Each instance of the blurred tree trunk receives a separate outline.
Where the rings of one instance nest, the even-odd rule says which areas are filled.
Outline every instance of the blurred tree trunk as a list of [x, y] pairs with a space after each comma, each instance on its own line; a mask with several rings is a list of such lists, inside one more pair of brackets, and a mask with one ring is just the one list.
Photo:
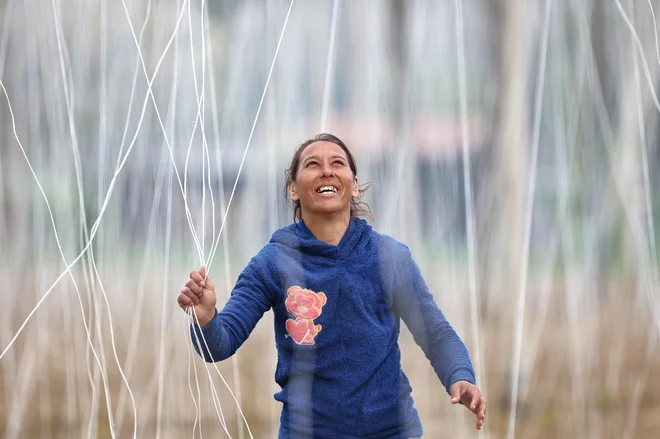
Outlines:
[[[636, 314], [640, 301], [645, 301], [641, 288], [658, 288], [650, 255], [650, 239], [647, 221], [647, 196], [652, 196], [654, 191], [651, 179], [648, 194], [645, 179], [645, 171], [652, 175], [653, 167], [651, 162], [644, 163], [643, 150], [651, 160], [654, 140], [646, 135], [655, 131], [646, 127], [657, 127], [657, 112], [653, 105], [653, 97], [639, 51], [639, 47], [620, 12], [612, 4], [613, 11], [608, 11], [601, 2], [593, 2], [591, 32], [593, 54], [600, 93], [603, 99], [595, 104], [604, 106], [608, 118], [604, 133], [603, 146], [606, 157], [605, 168], [607, 184], [598, 194], [606, 208], [605, 212], [612, 218], [603, 231], [597, 244], [607, 250], [599, 253], [599, 277], [610, 294], [631, 299], [627, 302]], [[648, 9], [639, 7], [635, 14], [632, 1], [622, 1], [623, 8], [639, 36], [649, 70], [648, 74], [657, 91], [659, 67], [656, 59], [654, 29]], [[617, 353], [608, 355], [606, 370], [606, 385], [608, 393], [614, 395], [619, 394], [622, 384], [622, 364], [624, 364], [622, 340], [615, 346], [610, 346], [610, 350]], [[624, 55], [608, 65], [606, 61], [617, 44], [621, 46], [616, 52]], [[644, 304], [658, 312], [657, 302]]]
[[403, 113], [408, 93], [405, 87], [405, 83], [409, 62], [408, 39], [406, 29], [406, 0], [390, 0], [390, 33], [389, 50], [392, 55], [392, 74], [394, 87], [393, 94], [393, 100], [392, 123], [397, 128], [404, 118]]
[[[499, 334], [488, 336], [484, 343], [492, 350], [485, 355], [494, 360], [488, 368], [501, 377], [499, 388], [493, 389], [503, 399], [508, 397], [512, 385], [508, 379], [513, 351], [513, 338], [517, 316], [518, 293], [520, 288], [524, 235], [524, 219], [527, 187], [529, 122], [531, 109], [529, 103], [527, 69], [525, 55], [529, 36], [526, 27], [526, 2], [522, 0], [493, 0], [488, 3], [488, 9], [494, 65], [492, 70], [496, 72], [497, 97], [493, 118], [493, 129], [494, 137], [486, 160], [488, 169], [480, 190], [477, 214], [483, 314], [486, 327], [496, 328]], [[489, 339], [498, 343], [488, 343]]]
[[[647, 192], [646, 172], [650, 173], [648, 160], [649, 142], [647, 138], [645, 115], [655, 115], [656, 111], [653, 107], [653, 94], [644, 71], [645, 67], [642, 61], [637, 44], [632, 37], [631, 31], [626, 26], [627, 34], [624, 40], [630, 44], [630, 64], [624, 61], [622, 65], [630, 65], [634, 68], [624, 68], [621, 75], [625, 83], [618, 88], [620, 95], [620, 110], [619, 129], [615, 136], [614, 170], [619, 173], [614, 176], [618, 189], [621, 222], [624, 226], [621, 260], [623, 286], [633, 291], [633, 286], [643, 289], [656, 288], [658, 279], [653, 277], [653, 270], [658, 268], [652, 266], [650, 229], [654, 224], [648, 224], [647, 194], [651, 210], [650, 196]], [[628, 9], [629, 17], [643, 43], [642, 50], [649, 69], [648, 73], [657, 96], [659, 66], [655, 56], [655, 43], [653, 23], [644, 9], [639, 8], [638, 15], [631, 5]], [[648, 303], [658, 313], [657, 303]], [[652, 192], [652, 186], [647, 188]]]
[[420, 232], [420, 214], [419, 205], [424, 201], [416, 191], [411, 188], [416, 187], [416, 146], [411, 141], [410, 131], [411, 123], [411, 112], [410, 105], [412, 88], [411, 84], [412, 64], [414, 60], [411, 54], [409, 19], [408, 15], [412, 6], [407, 0], [390, 0], [388, 13], [390, 22], [389, 33], [388, 50], [391, 54], [392, 98], [392, 107], [390, 123], [393, 129], [394, 137], [392, 144], [393, 149], [390, 155], [393, 159], [391, 163], [393, 168], [392, 193], [396, 194], [396, 202], [387, 208], [386, 221], [386, 233], [395, 227], [400, 238], [408, 243], [414, 249], [422, 240]]
[[[14, 147], [13, 133], [11, 129], [11, 120], [7, 103], [7, 97], [4, 91], [0, 90], [0, 126], [2, 129], [0, 136], [0, 243], [3, 243], [9, 247], [9, 243], [5, 241], [5, 236], [10, 236], [5, 230], [9, 231], [8, 224], [11, 213], [12, 205], [9, 198], [8, 181], [5, 176], [6, 172], [3, 172], [3, 166], [8, 166], [10, 155], [10, 146]], [[8, 55], [8, 44], [9, 38], [7, 38], [2, 45], [0, 42], [0, 80], [7, 84], [7, 75], [5, 75]], [[13, 2], [8, 5], [3, 5], [0, 9], [0, 23], [4, 23], [0, 28], [0, 40], [4, 34], [9, 32], [8, 19], [12, 12], [13, 8]]]
[[486, 201], [491, 209], [480, 211], [482, 236], [484, 272], [484, 290], [486, 294], [487, 316], [496, 320], [509, 321], [513, 311], [514, 301], [519, 285], [524, 227], [523, 223], [527, 182], [528, 140], [528, 124], [530, 109], [528, 104], [525, 54], [527, 33], [525, 27], [524, 0], [499, 0], [490, 2], [494, 37], [498, 43], [500, 56], [497, 62], [499, 85], [497, 107], [495, 113], [495, 136], [491, 145], [489, 191]]
[[[639, 52], [639, 48], [623, 18], [617, 10], [612, 11], [616, 22], [612, 23], [607, 21], [606, 5], [594, 1], [591, 31], [594, 56], [604, 106], [609, 118], [612, 138], [605, 138], [605, 146], [608, 156], [607, 173], [610, 177], [604, 194], [606, 202], [611, 203], [615, 218], [613, 229], [609, 235], [611, 254], [606, 254], [607, 261], [600, 262], [610, 273], [613, 267], [621, 276], [622, 287], [629, 289], [642, 279], [638, 278], [648, 267], [649, 232], [646, 219], [646, 191], [644, 179], [644, 166], [642, 148], [650, 150], [644, 115], [655, 114], [652, 95]], [[623, 1], [622, 5], [639, 35], [652, 83], [658, 84], [658, 63], [655, 58], [655, 41], [652, 21], [645, 11], [639, 10], [637, 16], [631, 2]], [[605, 62], [617, 41], [621, 42], [621, 51], [626, 57], [615, 64]], [[607, 32], [615, 26], [621, 32]]]

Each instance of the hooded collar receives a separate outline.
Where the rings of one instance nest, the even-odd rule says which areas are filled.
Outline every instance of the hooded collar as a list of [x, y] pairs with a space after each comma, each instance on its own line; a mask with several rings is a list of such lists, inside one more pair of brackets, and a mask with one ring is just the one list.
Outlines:
[[347, 230], [338, 245], [329, 244], [317, 239], [308, 228], [302, 219], [298, 222], [277, 231], [273, 235], [271, 242], [278, 243], [297, 250], [305, 254], [338, 258], [344, 258], [359, 245], [362, 238], [367, 236], [372, 227], [365, 220], [355, 217], [351, 217]]

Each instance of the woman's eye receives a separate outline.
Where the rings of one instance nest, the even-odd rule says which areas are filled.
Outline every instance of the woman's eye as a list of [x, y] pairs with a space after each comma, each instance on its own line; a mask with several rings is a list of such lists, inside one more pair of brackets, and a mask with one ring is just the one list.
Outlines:
[[338, 165], [343, 166], [344, 164], [344, 162], [340, 160], [335, 160], [333, 163], [333, 165]]
[[306, 166], [308, 167], [313, 166], [317, 166], [318, 164], [318, 162], [313, 161], [309, 161], [311, 162], [308, 162]]

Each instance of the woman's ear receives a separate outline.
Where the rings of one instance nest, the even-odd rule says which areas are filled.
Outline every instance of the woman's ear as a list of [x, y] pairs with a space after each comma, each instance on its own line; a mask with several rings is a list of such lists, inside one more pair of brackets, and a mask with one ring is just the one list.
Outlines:
[[290, 196], [293, 201], [297, 201], [299, 200], [299, 196], [297, 193], [297, 188], [295, 182], [290, 182], [289, 185], [289, 192]]
[[352, 188], [352, 195], [353, 197], [357, 197], [360, 195], [359, 188], [358, 178], [356, 177], [355, 177]]

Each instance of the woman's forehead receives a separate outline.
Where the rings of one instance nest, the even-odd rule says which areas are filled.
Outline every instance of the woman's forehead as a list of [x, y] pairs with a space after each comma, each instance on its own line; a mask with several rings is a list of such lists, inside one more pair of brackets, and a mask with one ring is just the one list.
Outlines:
[[318, 141], [313, 143], [303, 150], [301, 156], [301, 160], [305, 160], [307, 157], [316, 156], [322, 157], [331, 156], [339, 156], [348, 159], [344, 149], [332, 142], [326, 141]]

